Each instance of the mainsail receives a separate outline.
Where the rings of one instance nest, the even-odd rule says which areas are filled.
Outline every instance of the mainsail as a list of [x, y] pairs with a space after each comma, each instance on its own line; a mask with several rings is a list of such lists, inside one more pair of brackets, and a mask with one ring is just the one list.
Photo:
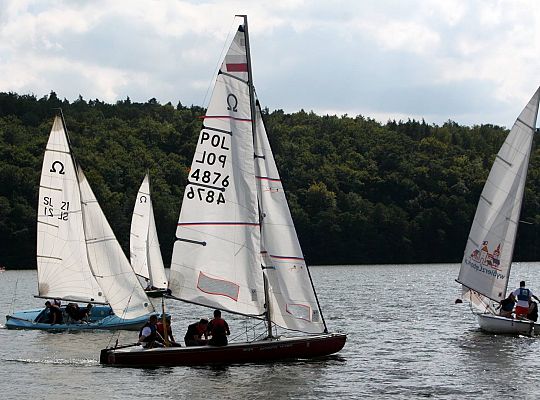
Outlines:
[[259, 107], [255, 105], [255, 97], [252, 82], [246, 24], [240, 26], [222, 63], [200, 135], [181, 209], [171, 267], [170, 288], [174, 296], [183, 300], [253, 316], [265, 315], [267, 320], [287, 329], [313, 333], [323, 333], [326, 329], [299, 243], [278, 172], [268, 140]]
[[520, 213], [533, 138], [535, 132], [540, 96], [539, 88], [517, 119], [496, 157], [481, 195], [468, 239], [461, 267], [457, 281], [472, 290], [494, 301], [500, 301], [505, 297], [509, 276]]
[[160, 288], [167, 288], [167, 279], [164, 268], [155, 222], [152, 201], [151, 202], [149, 175], [147, 173], [139, 189], [132, 217], [130, 235], [130, 258], [132, 267], [136, 274], [150, 281], [151, 285]]
[[258, 316], [265, 312], [264, 284], [261, 267], [260, 244], [260, 226], [254, 167], [253, 135], [245, 34], [241, 26], [236, 34], [221, 66], [199, 137], [184, 196], [177, 228], [172, 260], [169, 286], [173, 295], [183, 300], [247, 315]]
[[74, 301], [89, 302], [107, 302], [99, 286], [92, 274], [87, 257], [80, 197], [76, 166], [73, 159], [61, 116], [56, 115], [46, 148], [41, 175], [37, 219], [37, 258], [38, 280], [38, 295], [42, 297], [56, 298]]
[[268, 139], [260, 110], [257, 103], [256, 118], [255, 153], [258, 195], [261, 212], [262, 230], [261, 250], [265, 273], [268, 279], [269, 288], [268, 293], [272, 322], [288, 329], [312, 333], [320, 333], [325, 331], [325, 327], [298, 239], [285, 194]]
[[79, 167], [78, 173], [85, 228], [86, 242], [91, 269], [115, 314], [124, 319], [130, 319], [139, 317], [154, 311], [153, 306], [149, 301], [128, 260], [123, 252], [83, 172]]

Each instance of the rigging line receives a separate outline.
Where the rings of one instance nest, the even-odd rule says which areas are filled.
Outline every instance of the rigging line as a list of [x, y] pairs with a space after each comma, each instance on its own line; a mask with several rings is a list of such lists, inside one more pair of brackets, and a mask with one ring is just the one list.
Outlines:
[[9, 309], [9, 313], [11, 316], [14, 312], [14, 305], [16, 298], [18, 284], [19, 276], [19, 271], [17, 274], [17, 278], [15, 282], [15, 285], [12, 299], [11, 304]]
[[[208, 86], [203, 99], [202, 104], [201, 102], [202, 107], [207, 108], [206, 102], [210, 88], [214, 86], [215, 82], [215, 78], [219, 71], [219, 69], [224, 57], [223, 55], [226, 50], [230, 44], [230, 39], [232, 29], [236, 22], [236, 17], [234, 17], [229, 27], [227, 36], [225, 40], [219, 57], [215, 67], [214, 68], [211, 80]], [[237, 30], [234, 30], [235, 35]]]

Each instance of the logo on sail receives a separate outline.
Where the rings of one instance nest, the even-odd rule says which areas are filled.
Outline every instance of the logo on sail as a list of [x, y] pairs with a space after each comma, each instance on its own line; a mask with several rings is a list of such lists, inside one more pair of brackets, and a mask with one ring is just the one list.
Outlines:
[[471, 254], [471, 259], [482, 265], [491, 267], [495, 269], [499, 270], [501, 249], [500, 250], [501, 245], [499, 243], [495, 250], [491, 253], [489, 252], [488, 241], [483, 241], [482, 245], [480, 249], [475, 249]]
[[505, 279], [505, 274], [499, 273], [502, 269], [500, 268], [501, 246], [500, 242], [492, 252], [489, 251], [489, 245], [488, 241], [483, 241], [479, 249], [473, 250], [469, 257], [467, 257], [463, 262], [475, 270], [492, 276], [498, 279]]

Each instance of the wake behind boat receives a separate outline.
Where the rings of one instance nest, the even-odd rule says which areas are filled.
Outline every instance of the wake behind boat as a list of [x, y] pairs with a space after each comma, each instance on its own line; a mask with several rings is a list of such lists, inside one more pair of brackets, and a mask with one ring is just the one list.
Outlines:
[[[253, 86], [247, 18], [243, 15], [243, 24], [239, 27], [221, 66], [199, 138], [183, 199], [174, 245], [169, 284], [171, 298], [266, 321], [266, 339], [218, 346], [203, 346], [179, 348], [142, 349], [138, 346], [105, 349], [101, 352], [100, 363], [121, 366], [145, 366], [256, 362], [322, 357], [341, 351], [346, 341], [346, 334], [328, 332], [294, 226], [281, 181], [270, 146]], [[276, 335], [277, 327], [288, 332], [295, 332], [294, 336]]]
[[40, 182], [37, 218], [37, 246], [38, 298], [53, 299], [71, 303], [74, 308], [76, 303], [95, 304], [94, 310], [85, 318], [85, 323], [79, 323], [80, 319], [70, 317], [63, 307], [54, 325], [50, 315], [51, 309], [29, 310], [17, 312], [7, 316], [6, 328], [13, 329], [77, 330], [98, 329], [136, 329], [145, 323], [153, 308], [114, 235], [81, 168], [77, 164], [72, 155], [63, 118], [59, 114], [54, 121], [45, 152]]
[[536, 92], [522, 111], [513, 126], [496, 157], [481, 195], [468, 239], [463, 260], [457, 281], [463, 285], [464, 298], [470, 301], [471, 307], [477, 316], [480, 328], [489, 333], [540, 335], [540, 325], [531, 320], [510, 318], [497, 315], [498, 304], [507, 297], [507, 289], [527, 174], [540, 101], [540, 87]]

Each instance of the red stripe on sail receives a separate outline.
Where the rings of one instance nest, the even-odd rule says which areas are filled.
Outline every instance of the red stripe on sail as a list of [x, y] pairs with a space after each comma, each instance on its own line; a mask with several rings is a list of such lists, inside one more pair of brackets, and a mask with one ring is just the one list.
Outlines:
[[239, 222], [190, 222], [188, 223], [177, 223], [177, 226], [257, 226], [261, 225], [259, 223]]
[[270, 254], [271, 257], [283, 260], [291, 260], [304, 261], [304, 258], [299, 257], [285, 256], [274, 255]]
[[199, 119], [230, 119], [243, 122], [252, 122], [252, 120], [250, 119], [238, 118], [230, 116], [200, 116]]
[[226, 66], [228, 72], [248, 72], [248, 70], [247, 63], [227, 63]]
[[281, 182], [281, 179], [275, 178], [266, 177], [260, 176], [256, 176], [256, 178], [262, 180], [266, 180], [276, 182]]

